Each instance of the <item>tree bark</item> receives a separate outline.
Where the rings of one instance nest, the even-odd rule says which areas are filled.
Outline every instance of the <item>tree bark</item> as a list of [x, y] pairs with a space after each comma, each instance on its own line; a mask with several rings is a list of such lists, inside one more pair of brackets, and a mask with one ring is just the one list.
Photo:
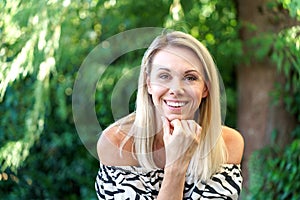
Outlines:
[[[294, 117], [287, 112], [282, 101], [277, 105], [272, 104], [273, 98], [269, 95], [274, 89], [274, 83], [284, 84], [284, 79], [283, 75], [279, 74], [274, 64], [270, 62], [268, 58], [262, 61], [258, 61], [251, 57], [249, 65], [242, 65], [237, 67], [238, 96], [238, 116], [237, 125], [245, 140], [245, 148], [242, 166], [244, 179], [244, 186], [247, 190], [249, 177], [248, 170], [248, 164], [249, 158], [253, 151], [260, 149], [269, 145], [271, 141], [272, 134], [275, 130], [278, 135], [275, 143], [283, 147], [289, 143], [291, 138], [291, 132], [295, 126], [295, 122]], [[244, 42], [251, 38], [259, 36], [265, 33], [277, 33], [284, 28], [290, 26], [294, 23], [283, 10], [269, 9], [267, 6], [267, 0], [237, 0], [238, 17], [243, 26], [239, 36]], [[250, 24], [256, 27], [255, 31], [251, 30], [246, 27]], [[250, 49], [244, 44], [244, 52], [249, 53]]]

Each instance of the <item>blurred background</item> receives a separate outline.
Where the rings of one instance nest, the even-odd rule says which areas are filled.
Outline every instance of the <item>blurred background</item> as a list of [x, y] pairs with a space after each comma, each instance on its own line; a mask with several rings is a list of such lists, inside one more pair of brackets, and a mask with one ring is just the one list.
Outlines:
[[[300, 2], [296, 0], [160, 0], [153, 1], [119, 0], [100, 1], [96, 0], [51, 0], [47, 1], [31, 0], [1, 0], [0, 8], [0, 199], [96, 199], [94, 183], [98, 168], [98, 160], [87, 151], [76, 131], [72, 111], [72, 95], [74, 82], [80, 67], [87, 55], [99, 44], [115, 34], [135, 28], [144, 27], [157, 27], [170, 28], [191, 34], [205, 44], [215, 59], [226, 89], [227, 101], [227, 111], [225, 124], [239, 130], [245, 139], [245, 151], [242, 165], [244, 178], [244, 186], [240, 199], [300, 199], [300, 37]], [[111, 92], [123, 73], [139, 65], [145, 48], [127, 54], [118, 58], [103, 74], [96, 87], [95, 108], [100, 125], [104, 128], [114, 121], [111, 108]], [[128, 106], [130, 111], [134, 110], [134, 93]]]

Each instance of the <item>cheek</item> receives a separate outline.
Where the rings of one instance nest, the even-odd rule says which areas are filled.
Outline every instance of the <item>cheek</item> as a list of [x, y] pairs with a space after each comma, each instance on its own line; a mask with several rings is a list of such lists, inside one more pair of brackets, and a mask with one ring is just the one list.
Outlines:
[[197, 91], [192, 94], [192, 98], [194, 99], [194, 103], [196, 107], [199, 107], [201, 103], [203, 96], [202, 91]]
[[151, 92], [152, 100], [154, 104], [158, 104], [162, 97], [166, 92], [167, 91], [166, 87], [163, 87], [158, 84], [151, 84]]

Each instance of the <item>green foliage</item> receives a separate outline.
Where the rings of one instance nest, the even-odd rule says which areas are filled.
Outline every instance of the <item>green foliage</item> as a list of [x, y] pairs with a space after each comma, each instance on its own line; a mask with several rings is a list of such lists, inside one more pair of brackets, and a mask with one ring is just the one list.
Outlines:
[[[275, 85], [275, 89], [272, 93], [274, 100], [274, 105], [283, 100], [287, 110], [296, 117], [297, 125], [292, 133], [286, 133], [291, 135], [294, 139], [292, 143], [281, 150], [275, 143], [276, 135], [276, 131], [274, 131], [273, 138], [271, 142], [271, 146], [266, 147], [253, 153], [249, 161], [249, 194], [246, 199], [299, 199], [300, 195], [299, 191], [300, 187], [299, 181], [300, 159], [299, 155], [300, 147], [300, 96], [300, 26], [294, 26], [281, 31], [280, 33], [267, 33], [264, 35], [256, 37], [249, 41], [249, 45], [259, 49], [253, 54], [249, 53], [258, 60], [269, 58], [276, 65], [278, 72], [285, 76], [285, 82], [283, 85], [279, 84]], [[299, 9], [299, 1], [278, 1], [283, 3], [283, 7], [289, 9], [291, 17], [300, 16]]]
[[284, 102], [287, 110], [295, 116], [300, 123], [300, 109], [298, 105], [300, 105], [300, 56], [299, 58], [300, 52], [300, 26], [298, 27], [293, 27], [287, 30], [281, 32], [277, 38], [274, 43], [273, 49], [273, 53], [271, 56], [272, 61], [276, 64], [278, 71], [284, 74], [286, 78], [285, 85], [279, 86], [277, 90], [277, 94], [281, 93]]
[[[133, 0], [115, 1], [80, 0], [76, 1], [43, 1], [33, 0], [23, 1], [19, 0], [9, 1], [0, 1], [1, 16], [0, 21], [0, 112], [1, 116], [0, 127], [0, 182], [1, 198], [10, 199], [22, 198], [27, 199], [94, 199], [95, 195], [93, 186], [99, 162], [87, 152], [77, 134], [73, 120], [71, 104], [72, 90], [77, 71], [88, 53], [100, 42], [115, 34], [132, 28], [150, 26], [165, 27], [188, 32], [206, 45], [215, 59], [223, 79], [227, 96], [227, 124], [235, 127], [236, 115], [236, 85], [234, 67], [242, 61], [242, 44], [238, 37], [238, 21], [233, 1], [181, 0], [170, 0], [152, 1], [150, 7], [148, 1], [137, 1]], [[299, 158], [297, 154], [299, 147], [300, 130], [298, 126], [293, 134], [296, 140], [284, 150], [270, 148], [254, 154], [250, 166], [251, 178], [250, 183], [254, 199], [277, 197], [285, 199], [291, 195], [299, 197], [297, 192], [299, 175], [294, 171], [299, 171]], [[279, 70], [285, 74], [287, 82], [273, 93], [274, 97], [283, 97], [288, 110], [300, 119], [299, 74], [299, 28], [294, 27], [275, 34], [265, 34], [248, 42], [258, 51], [250, 55], [259, 61], [269, 56]], [[132, 69], [139, 65], [144, 50], [132, 52], [116, 60], [105, 72], [97, 84], [97, 91], [95, 96], [96, 110], [100, 125], [104, 128], [121, 116], [116, 114], [111, 107], [113, 92], [124, 75], [130, 77]], [[279, 0], [289, 11], [292, 17], [299, 18], [299, 4], [297, 0]], [[129, 111], [134, 111], [134, 92], [129, 102]], [[270, 158], [265, 163], [264, 158]], [[261, 166], [265, 166], [261, 172]]]
[[249, 40], [247, 45], [251, 47], [247, 56], [246, 57], [250, 59], [254, 57], [256, 60], [261, 61], [268, 57], [276, 65], [278, 72], [283, 74], [286, 79], [284, 85], [277, 84], [276, 89], [271, 93], [274, 98], [274, 104], [277, 104], [282, 98], [286, 106], [287, 111], [296, 116], [297, 120], [300, 121], [300, 110], [299, 106], [300, 100], [300, 57], [297, 55], [300, 55], [300, 26], [293, 26], [293, 27], [283, 30], [279, 33], [266, 33], [260, 36], [253, 38]]
[[[97, 160], [89, 155], [79, 139], [74, 127], [71, 110], [71, 98], [74, 76], [85, 55], [96, 43], [97, 35], [89, 34], [94, 30], [89, 20], [78, 18], [77, 12], [84, 11], [91, 15], [86, 18], [91, 18], [92, 13], [91, 7], [79, 6], [84, 4], [79, 2], [73, 3], [67, 1], [61, 2], [50, 1], [52, 2], [30, 0], [25, 1], [0, 1], [1, 10], [0, 29], [1, 38], [0, 51], [0, 64], [1, 68], [0, 83], [1, 112], [0, 133], [0, 182], [1, 198], [10, 199], [22, 198], [27, 199], [42, 199], [46, 198], [75, 199], [82, 197], [90, 199], [95, 197], [93, 182], [98, 167]], [[85, 179], [81, 177], [91, 177], [91, 179]]]
[[290, 14], [290, 16], [299, 20], [300, 20], [300, 2], [297, 0], [278, 0], [278, 2], [282, 3], [283, 7], [284, 8], [288, 10]]
[[[47, 109], [49, 102], [47, 98], [49, 90], [49, 76], [55, 65], [54, 51], [58, 48], [58, 43], [60, 35], [60, 26], [56, 26], [53, 31], [49, 32], [46, 30], [56, 22], [57, 14], [52, 16], [50, 4], [49, 12], [44, 8], [46, 5], [39, 3], [32, 5], [28, 4], [19, 11], [16, 2], [12, 3], [6, 2], [4, 15], [4, 19], [2, 25], [2, 35], [5, 39], [1, 46], [1, 51], [3, 55], [0, 61], [2, 75], [0, 78], [1, 82], [0, 93], [0, 100], [2, 100], [9, 84], [20, 78], [24, 78], [29, 74], [35, 74], [38, 79], [24, 90], [24, 94], [30, 91], [32, 98], [23, 105], [27, 107], [22, 118], [19, 116], [14, 120], [18, 120], [15, 125], [23, 124], [25, 134], [20, 138], [12, 138], [8, 143], [4, 144], [0, 150], [1, 166], [1, 170], [5, 169], [9, 166], [14, 172], [26, 158], [34, 142], [38, 139], [44, 128], [46, 107]], [[16, 98], [8, 98], [5, 107], [8, 108], [12, 107], [16, 108], [23, 103], [16, 102]], [[27, 31], [30, 32], [35, 26], [37, 31], [35, 31], [28, 37], [27, 32], [18, 30], [28, 25]], [[6, 112], [7, 118], [4, 118], [4, 125], [9, 126], [9, 114]], [[34, 16], [29, 11], [31, 10], [36, 11]], [[53, 18], [53, 22], [49, 22], [49, 18]], [[15, 89], [19, 87], [23, 90], [19, 84]], [[25, 120], [22, 123], [19, 119]], [[16, 34], [11, 34], [14, 30]], [[14, 53], [11, 49], [15, 49]]]
[[[299, 190], [300, 186], [300, 182], [298, 181], [300, 178], [299, 169], [300, 171], [300, 159], [299, 155], [300, 147], [300, 139], [295, 139], [292, 143], [283, 150], [279, 149], [274, 146], [271, 148], [265, 148], [261, 150], [255, 152], [251, 155], [249, 169], [250, 175], [249, 184], [250, 186], [249, 191], [251, 195], [247, 199], [262, 199], [266, 200], [271, 199], [282, 199], [295, 200], [300, 198], [300, 194]], [[300, 134], [299, 130], [297, 134]]]
[[[105, 128], [111, 124], [112, 122], [125, 116], [125, 114], [129, 114], [129, 112], [133, 112], [135, 109], [135, 98], [134, 93], [129, 102], [123, 102], [125, 101], [124, 97], [129, 96], [132, 88], [130, 87], [137, 88], [137, 81], [134, 83], [132, 83], [132, 79], [130, 78], [133, 74], [130, 70], [140, 65], [140, 62], [134, 61], [130, 64], [120, 65], [112, 65], [108, 67], [108, 68], [102, 76], [97, 85], [96, 98], [95, 96], [96, 102], [96, 111], [97, 115], [100, 120], [99, 122], [101, 127]], [[126, 91], [121, 91], [116, 95], [121, 96], [124, 98], [118, 98], [122, 102], [113, 102], [112, 95], [114, 91], [118, 91], [116, 87], [120, 78], [125, 77], [130, 80], [131, 84], [127, 83]], [[124, 103], [128, 103], [129, 108], [122, 106], [118, 106], [120, 105], [124, 105]], [[115, 111], [111, 109], [114, 106], [120, 110]], [[118, 103], [118, 105], [113, 105], [113, 103]], [[136, 65], [133, 64], [136, 62]], [[123, 84], [125, 83], [120, 83]]]
[[[122, 31], [137, 27], [152, 26], [180, 29], [192, 34], [208, 46], [216, 60], [226, 87], [228, 102], [228, 124], [235, 126], [236, 94], [235, 90], [234, 67], [241, 55], [241, 43], [238, 39], [236, 30], [238, 26], [234, 6], [231, 1], [175, 1], [166, 0], [149, 2], [132, 0], [116, 1], [79, 0], [75, 1], [43, 1], [33, 0], [23, 1], [19, 0], [7, 1], [0, 1], [0, 73], [0, 112], [1, 116], [0, 127], [0, 182], [1, 198], [8, 199], [93, 199], [95, 194], [93, 186], [98, 167], [98, 161], [89, 154], [78, 137], [73, 120], [71, 104], [72, 89], [78, 69], [90, 51], [100, 42]], [[144, 50], [133, 52], [116, 60], [108, 69], [101, 78], [97, 86], [96, 99], [96, 110], [99, 122], [103, 128], [115, 120], [111, 109], [112, 93], [121, 77], [139, 64]], [[134, 93], [129, 103], [129, 111], [134, 110]], [[177, 14], [176, 8], [181, 8]]]
[[[206, 45], [215, 59], [223, 79], [227, 96], [227, 124], [235, 127], [236, 113], [236, 85], [234, 67], [242, 61], [242, 44], [238, 37], [238, 22], [233, 1], [181, 0], [164, 0], [151, 2], [130, 0], [118, 1], [99, 1], [95, 0], [61, 1], [16, 0], [12, 1], [0, 1], [1, 16], [0, 21], [0, 112], [1, 116], [0, 127], [0, 182], [1, 198], [10, 199], [22, 198], [29, 199], [95, 199], [93, 186], [99, 162], [89, 154], [82, 144], [75, 130], [71, 107], [72, 90], [77, 71], [86, 56], [98, 43], [117, 33], [133, 28], [148, 26], [166, 27], [190, 33]], [[298, 126], [293, 135], [297, 139], [284, 150], [270, 148], [254, 154], [250, 166], [251, 178], [250, 189], [255, 199], [276, 198], [286, 199], [292, 195], [297, 199], [298, 178], [299, 162], [298, 158], [300, 130]], [[273, 93], [274, 97], [283, 98], [288, 110], [300, 119], [299, 114], [299, 85], [299, 28], [294, 27], [277, 34], [266, 34], [249, 41], [257, 51], [253, 51], [255, 59], [260, 60], [269, 57], [285, 75], [287, 80], [286, 84]], [[133, 52], [116, 60], [105, 72], [98, 83], [95, 98], [97, 116], [103, 129], [115, 120], [114, 112], [111, 108], [113, 93], [119, 80], [132, 69], [139, 65], [144, 50]], [[292, 17], [299, 18], [299, 4], [297, 0], [279, 0], [289, 11]], [[129, 103], [129, 111], [134, 111], [134, 93]], [[270, 158], [265, 163], [264, 158]], [[261, 166], [265, 166], [261, 172]]]

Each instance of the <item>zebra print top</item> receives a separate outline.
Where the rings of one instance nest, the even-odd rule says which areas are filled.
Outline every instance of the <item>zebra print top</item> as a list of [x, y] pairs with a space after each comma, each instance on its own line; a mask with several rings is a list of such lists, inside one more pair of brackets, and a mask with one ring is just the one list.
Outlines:
[[[98, 199], [104, 199], [129, 200], [133, 199], [148, 200], [156, 199], [163, 180], [164, 172], [162, 169], [146, 169], [141, 167], [127, 166], [107, 166], [100, 163], [100, 168], [96, 178], [95, 187]], [[242, 179], [240, 165], [229, 164], [225, 164], [221, 166], [220, 172], [216, 173], [206, 182], [201, 181], [195, 182], [186, 179], [184, 190], [184, 199], [190, 200], [199, 199], [203, 200], [208, 199], [238, 199], [238, 196], [241, 191], [242, 183]]]

